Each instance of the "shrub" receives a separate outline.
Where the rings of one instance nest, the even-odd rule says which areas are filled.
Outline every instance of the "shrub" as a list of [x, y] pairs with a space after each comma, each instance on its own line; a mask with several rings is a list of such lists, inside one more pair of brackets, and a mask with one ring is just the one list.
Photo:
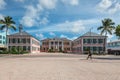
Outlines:
[[53, 49], [49, 49], [48, 52], [54, 52]]

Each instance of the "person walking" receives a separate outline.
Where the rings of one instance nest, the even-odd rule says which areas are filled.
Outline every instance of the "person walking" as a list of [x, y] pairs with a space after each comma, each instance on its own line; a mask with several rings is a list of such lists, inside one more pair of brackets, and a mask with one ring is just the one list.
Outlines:
[[88, 51], [88, 54], [87, 61], [89, 58], [92, 59], [92, 54], [90, 48]]

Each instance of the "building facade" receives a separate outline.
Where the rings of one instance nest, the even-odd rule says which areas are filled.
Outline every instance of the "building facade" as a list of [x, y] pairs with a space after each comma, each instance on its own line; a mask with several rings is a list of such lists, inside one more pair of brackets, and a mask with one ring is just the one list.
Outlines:
[[50, 38], [52, 39], [49, 38], [47, 39], [42, 40], [42, 46], [41, 51], [44, 52], [48, 52], [50, 50], [57, 52], [61, 52], [62, 51], [67, 52], [71, 52], [72, 50], [71, 46], [72, 48], [72, 41], [65, 38]]
[[4, 32], [0, 32], [0, 50], [2, 50], [6, 48], [6, 33]]
[[120, 40], [115, 40], [117, 41], [112, 41], [107, 43], [107, 48], [108, 54], [119, 54], [120, 56]]
[[102, 36], [98, 34], [92, 32], [88, 32], [78, 38], [74, 40], [72, 46], [73, 44], [72, 49], [72, 51], [75, 53], [86, 53], [88, 50], [89, 48], [92, 52], [93, 53], [101, 53], [106, 50], [106, 41], [107, 37], [106, 36]]
[[19, 51], [19, 48], [22, 48], [23, 51], [26, 51], [32, 53], [39, 53], [40, 51], [40, 41], [35, 38], [26, 32], [24, 31], [20, 31], [19, 33], [15, 33], [15, 34], [8, 35], [8, 42], [7, 40], [8, 44], [8, 48], [11, 49], [12, 47], [16, 47]]

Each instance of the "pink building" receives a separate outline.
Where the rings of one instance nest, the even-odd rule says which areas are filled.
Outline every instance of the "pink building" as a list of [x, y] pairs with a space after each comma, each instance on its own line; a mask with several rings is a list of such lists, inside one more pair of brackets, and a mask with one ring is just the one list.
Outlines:
[[61, 52], [62, 51], [67, 52], [71, 52], [72, 50], [71, 46], [72, 48], [72, 41], [65, 38], [50, 38], [52, 39], [49, 38], [47, 39], [42, 40], [42, 44], [41, 51], [46, 52], [48, 52], [50, 50], [57, 52]]
[[20, 31], [19, 33], [15, 33], [15, 34], [8, 35], [8, 48], [11, 49], [12, 47], [16, 47], [18, 50], [21, 46], [22, 50], [27, 51], [31, 53], [39, 53], [40, 51], [40, 41], [35, 38], [26, 32], [24, 31]]
[[88, 32], [86, 33], [73, 41], [72, 50], [74, 53], [86, 53], [88, 49], [89, 48], [92, 52], [93, 53], [103, 53], [101, 52], [105, 51], [106, 47], [106, 37], [104, 36], [102, 36], [98, 34], [92, 32]]

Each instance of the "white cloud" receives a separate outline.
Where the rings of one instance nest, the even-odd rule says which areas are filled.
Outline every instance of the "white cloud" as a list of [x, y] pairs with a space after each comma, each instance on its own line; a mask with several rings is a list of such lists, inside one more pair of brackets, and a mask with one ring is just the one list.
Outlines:
[[[35, 5], [29, 5], [25, 7], [26, 11], [25, 10], [25, 14], [20, 21], [20, 23], [27, 27], [39, 26], [39, 25], [43, 24], [44, 25], [48, 23], [49, 23], [48, 17], [48, 13], [46, 17], [46, 14], [45, 16], [41, 16], [41, 15], [45, 10], [46, 9], [55, 9], [59, 0], [38, 0], [38, 3]], [[72, 5], [78, 5], [79, 4], [79, 0], [60, 0], [60, 3], [62, 1], [64, 3]], [[16, 0], [15, 1], [23, 2], [26, 0]], [[76, 24], [75, 23], [74, 27], [78, 26]], [[75, 31], [77, 30], [72, 30]]]
[[114, 36], [115, 35], [112, 35], [108, 34], [107, 37], [108, 35], [107, 42], [110, 42]]
[[83, 30], [85, 30], [85, 26], [83, 25], [82, 21], [78, 21], [74, 22], [72, 30], [72, 32], [79, 32]]
[[52, 32], [50, 32], [49, 35], [54, 36], [56, 36], [56, 34]]
[[70, 32], [78, 34], [78, 33], [82, 33], [84, 31], [88, 31], [88, 28], [90, 28], [90, 24], [91, 25], [99, 23], [99, 19], [92, 19], [88, 20], [80, 20], [71, 22], [67, 21], [66, 21], [63, 23], [56, 24], [49, 26], [46, 27], [42, 29], [34, 30], [28, 31], [30, 32], [34, 32], [38, 31], [45, 32]]
[[99, 11], [103, 11], [107, 9], [111, 6], [112, 6], [112, 1], [110, 0], [102, 0], [98, 5], [98, 9]]
[[62, 35], [59, 36], [62, 38], [66, 38], [70, 40], [73, 40], [77, 38], [76, 36], [71, 38], [67, 36], [62, 34]]
[[45, 39], [45, 36], [42, 34], [36, 34], [36, 38], [37, 36], [40, 40]]
[[68, 4], [74, 6], [79, 5], [79, 0], [61, 0], [64, 4]]
[[115, 12], [120, 11], [120, 3], [116, 3], [114, 7], [109, 10], [109, 13], [112, 14], [117, 13]]
[[69, 32], [76, 33], [80, 33], [87, 30], [85, 29], [88, 28], [88, 25], [92, 25], [98, 23], [99, 20], [93, 19], [89, 20], [80, 20], [71, 22], [67, 21], [63, 23], [56, 24], [51, 26], [49, 26], [43, 29], [40, 29], [40, 31], [55, 32], [53, 31], [60, 32]]
[[0, 19], [4, 19], [4, 17], [1, 13], [0, 15]]
[[26, 6], [26, 12], [24, 16], [23, 16], [21, 21], [20, 19], [20, 23], [28, 27], [32, 27], [34, 25], [38, 24], [40, 20], [39, 18], [40, 14], [41, 10], [42, 12], [42, 7], [38, 6], [40, 7], [35, 7], [31, 5], [30, 6]]
[[113, 14], [117, 12], [118, 11], [120, 11], [120, 3], [118, 2], [116, 1], [118, 0], [102, 0], [98, 5], [97, 3], [97, 7], [96, 7], [99, 12], [104, 13]]
[[56, 5], [57, 0], [39, 0], [39, 4], [43, 7], [47, 9], [54, 9]]
[[4, 9], [6, 5], [6, 4], [5, 0], [0, 0], [0, 10]]
[[48, 21], [47, 17], [44, 17], [40, 22], [40, 24], [46, 25], [45, 24], [49, 23], [49, 19]]

